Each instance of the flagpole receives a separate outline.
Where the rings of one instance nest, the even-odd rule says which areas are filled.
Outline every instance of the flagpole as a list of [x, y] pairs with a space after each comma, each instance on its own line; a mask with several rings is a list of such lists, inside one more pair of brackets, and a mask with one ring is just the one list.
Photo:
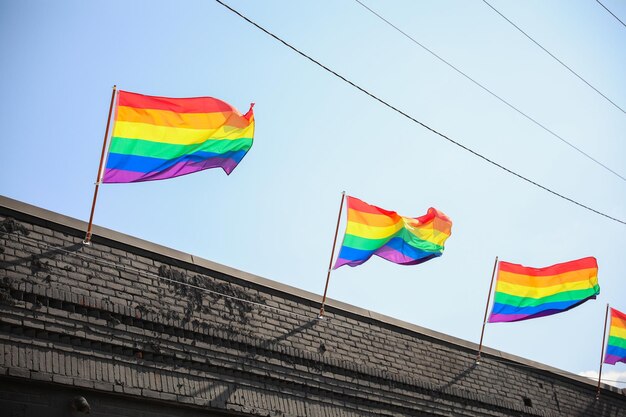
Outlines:
[[110, 122], [113, 108], [116, 91], [116, 84], [113, 87], [105, 132], [99, 166], [97, 174], [93, 198], [91, 209], [90, 217], [86, 234], [83, 244], [87, 245], [91, 244], [90, 243], [92, 232], [93, 219], [99, 186], [101, 180], [102, 168], [104, 160], [106, 149], [106, 145], [110, 126]]
[[332, 263], [336, 246], [336, 242], [338, 233], [345, 195], [345, 191], [342, 191], [342, 195], [341, 200], [340, 207], [337, 220], [335, 233], [332, 248], [327, 275], [323, 297], [318, 319], [322, 319], [324, 315], [324, 310], [326, 299], [327, 291], [329, 283], [330, 276], [332, 269]]
[[600, 396], [600, 391], [601, 379], [602, 369], [605, 353], [605, 346], [606, 332], [607, 322], [609, 309], [609, 305], [607, 302], [606, 308], [604, 326], [603, 334], [602, 339], [602, 347], [601, 352], [600, 365], [598, 381], [596, 397], [596, 400], [598, 400]]
[[477, 364], [480, 362], [483, 342], [483, 338], [486, 324], [487, 320], [488, 309], [489, 307], [491, 294], [495, 275], [496, 268], [498, 263], [498, 257], [496, 256], [494, 263], [490, 285], [488, 295], [487, 301], [485, 309], [483, 322], [480, 339], [478, 351], [476, 359]]

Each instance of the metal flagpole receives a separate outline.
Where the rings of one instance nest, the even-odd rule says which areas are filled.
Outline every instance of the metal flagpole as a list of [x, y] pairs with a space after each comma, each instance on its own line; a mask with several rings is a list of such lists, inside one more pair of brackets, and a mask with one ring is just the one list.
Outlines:
[[603, 362], [605, 354], [605, 347], [606, 331], [608, 315], [609, 308], [609, 304], [607, 303], [605, 315], [604, 327], [602, 339], [602, 347], [601, 352], [600, 365], [598, 381], [596, 397], [597, 401], [600, 397], [600, 392], [601, 378]]
[[100, 161], [96, 179], [95, 187], [92, 204], [89, 222], [85, 238], [83, 242], [85, 245], [89, 245], [90, 243], [92, 232], [93, 219], [95, 208], [102, 172], [102, 168], [106, 151], [106, 146], [110, 125], [111, 118], [116, 92], [116, 85], [114, 85], [113, 88], [110, 105], [106, 127], [103, 143]]
[[476, 359], [476, 363], [480, 363], [483, 341], [483, 339], [485, 328], [490, 300], [495, 274], [496, 269], [498, 262], [498, 257], [496, 256], [492, 273], [491, 281], [489, 289], [487, 301], [486, 305], [481, 333], [478, 351]]
[[319, 316], [318, 318], [322, 319], [324, 315], [324, 310], [326, 299], [327, 291], [329, 283], [330, 276], [332, 269], [332, 263], [336, 246], [336, 242], [338, 233], [345, 195], [345, 191], [342, 191], [342, 195], [340, 207], [338, 215], [336, 227], [330, 259], [329, 264], [325, 286], [324, 292], [321, 305]]

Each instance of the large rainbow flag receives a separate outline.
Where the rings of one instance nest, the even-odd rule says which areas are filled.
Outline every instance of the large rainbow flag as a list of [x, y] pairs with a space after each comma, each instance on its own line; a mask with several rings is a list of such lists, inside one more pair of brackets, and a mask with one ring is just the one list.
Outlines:
[[600, 291], [597, 275], [598, 268], [596, 258], [589, 257], [542, 268], [534, 268], [506, 262], [499, 262], [497, 281], [494, 298], [494, 302], [489, 322], [509, 322], [525, 320], [560, 313], [575, 307], [590, 299], [595, 299]]
[[169, 98], [143, 95], [119, 90], [115, 119], [108, 157], [102, 182], [107, 183], [126, 183], [165, 179], [188, 174], [206, 169], [220, 167], [229, 175], [252, 146], [254, 131], [254, 119], [252, 107], [244, 116], [228, 103], [209, 97], [183, 98]]
[[622, 362], [626, 363], [626, 314], [623, 313], [611, 307], [611, 318], [609, 336], [604, 362], [613, 365], [618, 362]]
[[444, 243], [451, 233], [452, 222], [445, 214], [433, 208], [429, 208], [427, 214], [418, 218], [403, 217], [392, 211], [388, 211], [366, 203], [348, 195], [347, 200], [348, 211], [346, 229], [342, 246], [334, 268], [346, 265], [354, 267], [367, 261], [373, 254], [392, 262], [404, 265], [414, 265], [442, 255], [444, 248]]

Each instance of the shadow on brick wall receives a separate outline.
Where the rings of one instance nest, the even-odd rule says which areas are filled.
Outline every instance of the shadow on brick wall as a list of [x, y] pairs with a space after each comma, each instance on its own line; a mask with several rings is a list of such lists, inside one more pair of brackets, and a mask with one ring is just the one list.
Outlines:
[[[228, 401], [238, 389], [238, 384], [228, 384], [224, 387], [224, 383], [220, 383], [216, 382], [216, 383], [197, 391], [191, 393], [192, 397], [205, 396], [202, 394], [209, 394], [211, 404], [219, 408], [225, 408]], [[304, 324], [294, 328], [280, 336], [273, 339], [268, 339], [259, 344], [258, 349], [266, 349], [309, 329], [315, 325], [318, 321], [318, 318], [311, 320]], [[253, 351], [247, 353], [245, 359], [255, 359], [257, 353]]]
[[466, 368], [462, 371], [454, 376], [451, 380], [437, 388], [437, 392], [443, 392], [455, 385], [462, 380], [471, 374], [475, 370], [478, 365], [475, 361], [470, 366]]
[[21, 257], [17, 257], [16, 259], [9, 261], [4, 261], [0, 262], [0, 268], [8, 268], [12, 266], [23, 265], [29, 265], [30, 268], [33, 274], [40, 272], [47, 272], [49, 268], [48, 264], [41, 260], [53, 258], [53, 257], [59, 255], [65, 255], [69, 252], [78, 252], [83, 246], [82, 242], [69, 245], [46, 251], [36, 255], [32, 255]]

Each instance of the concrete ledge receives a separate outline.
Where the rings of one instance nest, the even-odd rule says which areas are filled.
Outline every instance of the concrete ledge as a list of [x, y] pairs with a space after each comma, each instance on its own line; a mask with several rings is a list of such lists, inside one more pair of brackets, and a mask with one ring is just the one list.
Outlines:
[[[320, 295], [306, 291], [265, 278], [210, 261], [202, 258], [108, 229], [94, 225], [92, 241], [105, 243], [109, 241], [137, 250], [154, 254], [200, 268], [205, 269], [233, 277], [240, 280], [282, 293], [291, 298], [295, 297], [319, 305], [322, 299]], [[431, 338], [470, 351], [476, 352], [478, 348], [477, 344], [371, 311], [336, 300], [327, 299], [327, 310], [330, 314], [334, 310], [360, 317], [366, 321], [373, 321]], [[83, 236], [87, 228], [86, 222], [34, 206], [0, 195], [0, 211], [6, 215], [20, 219], [51, 223], [73, 230], [75, 236]], [[503, 360], [526, 367], [531, 367], [538, 371], [545, 372], [595, 387], [596, 383], [590, 379], [556, 368], [483, 346], [483, 354], [487, 360], [489, 356], [499, 360]], [[620, 394], [624, 394], [623, 390], [603, 383], [604, 389]]]

